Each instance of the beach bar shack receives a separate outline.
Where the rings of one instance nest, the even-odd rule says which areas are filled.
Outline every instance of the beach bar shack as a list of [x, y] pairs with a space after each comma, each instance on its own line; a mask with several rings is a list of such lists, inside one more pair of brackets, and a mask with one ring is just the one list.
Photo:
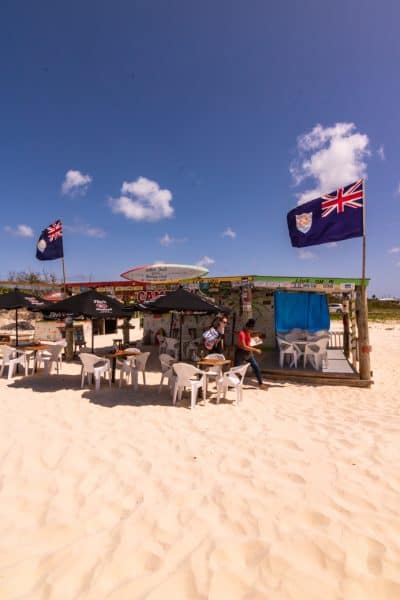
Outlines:
[[[128, 281], [77, 283], [68, 286], [73, 294], [93, 287], [100, 291], [113, 294], [126, 302], [143, 302], [164, 294], [180, 285], [196, 293], [200, 292], [213, 299], [217, 304], [227, 306], [230, 310], [229, 324], [225, 333], [225, 349], [232, 354], [237, 332], [249, 317], [256, 318], [256, 328], [263, 337], [263, 352], [261, 365], [268, 379], [298, 380], [308, 382], [367, 387], [372, 383], [369, 366], [369, 348], [363, 347], [360, 341], [360, 331], [368, 326], [366, 312], [361, 303], [362, 278], [336, 278], [248, 275], [250, 276], [205, 277], [166, 284], [148, 283]], [[277, 300], [280, 292], [286, 295], [305, 294], [311, 297], [310, 306], [315, 306], [314, 295], [323, 296], [341, 304], [343, 308], [342, 314], [334, 316], [330, 325], [327, 366], [320, 370], [298, 366], [298, 368], [280, 367], [276, 335]], [[159, 335], [177, 335], [178, 325], [169, 315], [147, 315], [143, 316], [144, 343], [157, 343]], [[187, 340], [200, 338], [201, 334], [213, 319], [206, 315], [194, 315], [185, 319], [185, 335]], [[367, 352], [368, 361], [363, 364]]]

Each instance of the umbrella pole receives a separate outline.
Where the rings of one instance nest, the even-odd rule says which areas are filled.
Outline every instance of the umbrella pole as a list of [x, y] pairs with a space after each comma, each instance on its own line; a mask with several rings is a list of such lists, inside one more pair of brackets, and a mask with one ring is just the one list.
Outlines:
[[171, 313], [170, 326], [169, 337], [173, 336], [172, 335], [173, 323], [174, 318], [174, 314], [172, 311]]
[[16, 348], [18, 345], [18, 341], [19, 343], [18, 336], [18, 309], [16, 308], [15, 312], [16, 330]]
[[94, 324], [93, 319], [91, 320], [92, 326], [92, 355], [94, 352]]
[[180, 313], [180, 320], [179, 339], [179, 359], [181, 362], [182, 358], [182, 329], [183, 317], [183, 313]]

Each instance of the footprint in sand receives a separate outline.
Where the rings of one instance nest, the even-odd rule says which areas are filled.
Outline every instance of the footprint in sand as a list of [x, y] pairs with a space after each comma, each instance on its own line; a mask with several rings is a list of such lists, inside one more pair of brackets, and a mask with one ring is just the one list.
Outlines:
[[318, 511], [310, 511], [305, 514], [305, 520], [309, 522], [312, 526], [323, 527], [328, 527], [331, 522], [330, 518]]
[[301, 484], [305, 484], [306, 482], [304, 478], [296, 473], [288, 473], [287, 475], [290, 480], [296, 483]]
[[304, 451], [297, 443], [291, 440], [287, 440], [283, 439], [284, 440], [279, 440], [279, 444], [287, 448], [295, 450], [302, 452]]

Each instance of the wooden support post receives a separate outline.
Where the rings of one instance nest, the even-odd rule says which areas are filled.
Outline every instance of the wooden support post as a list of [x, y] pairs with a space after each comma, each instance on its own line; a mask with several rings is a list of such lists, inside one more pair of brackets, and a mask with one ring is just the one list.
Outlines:
[[241, 288], [242, 302], [243, 317], [245, 321], [246, 321], [253, 316], [252, 297], [252, 291], [251, 286], [247, 285]]
[[356, 313], [357, 317], [358, 335], [359, 368], [360, 379], [367, 380], [371, 379], [371, 374], [370, 357], [371, 347], [369, 343], [368, 317], [367, 294], [365, 285], [360, 285], [357, 290], [357, 308]]
[[344, 354], [348, 360], [350, 356], [350, 314], [349, 316], [350, 307], [349, 298], [347, 294], [343, 301], [343, 342]]
[[357, 345], [357, 339], [356, 316], [356, 311], [355, 292], [353, 291], [351, 292], [350, 307], [351, 331], [350, 336], [350, 343], [352, 358], [352, 364], [354, 368], [356, 368], [357, 358], [358, 360]]
[[130, 319], [131, 318], [127, 317], [123, 320], [122, 330], [123, 336], [123, 342], [124, 346], [128, 346], [130, 341], [129, 337], [130, 329]]
[[67, 362], [72, 362], [74, 355], [74, 334], [73, 321], [66, 320], [65, 334], [65, 338], [67, 343], [65, 350], [65, 356]]

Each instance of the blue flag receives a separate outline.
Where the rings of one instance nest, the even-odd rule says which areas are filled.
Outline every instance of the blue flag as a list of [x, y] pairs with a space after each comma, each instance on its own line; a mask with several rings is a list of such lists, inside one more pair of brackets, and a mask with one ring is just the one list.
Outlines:
[[313, 200], [300, 205], [287, 214], [287, 220], [292, 246], [301, 247], [315, 245], [363, 236], [364, 229], [363, 224], [364, 194], [363, 179]]
[[62, 224], [60, 220], [58, 220], [44, 229], [42, 232], [37, 243], [36, 258], [40, 260], [52, 260], [64, 257], [63, 250], [63, 237]]

